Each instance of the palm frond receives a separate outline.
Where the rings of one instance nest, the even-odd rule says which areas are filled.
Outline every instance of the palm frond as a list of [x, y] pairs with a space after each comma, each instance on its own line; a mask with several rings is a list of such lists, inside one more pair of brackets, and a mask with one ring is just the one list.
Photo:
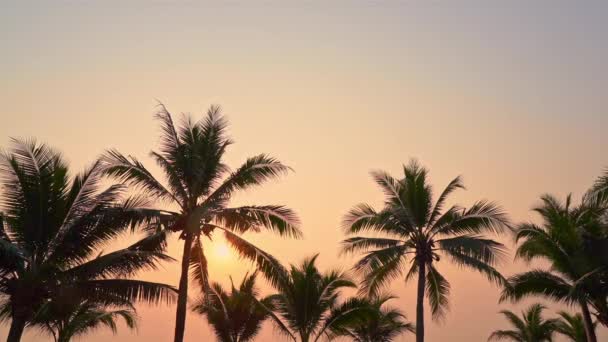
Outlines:
[[113, 177], [121, 182], [127, 183], [151, 195], [156, 198], [167, 200], [183, 205], [174, 194], [173, 194], [145, 168], [146, 167], [133, 156], [125, 156], [116, 150], [108, 150], [102, 157], [102, 171], [108, 176]]
[[487, 232], [491, 232], [499, 234], [504, 232], [506, 229], [510, 229], [511, 225], [507, 215], [501, 207], [492, 202], [482, 200], [475, 203], [469, 208], [461, 211], [451, 211], [449, 216], [438, 219], [432, 227], [432, 231], [441, 234], [451, 235], [464, 234], [481, 234]]
[[276, 258], [228, 230], [222, 229], [228, 243], [238, 252], [241, 257], [248, 259], [254, 262], [257, 268], [274, 287], [280, 287], [285, 281], [287, 277], [287, 271]]
[[449, 300], [450, 284], [438, 271], [433, 265], [427, 265], [426, 284], [426, 295], [429, 301], [433, 318], [440, 319], [444, 317], [449, 307]]
[[538, 295], [546, 297], [559, 302], [574, 303], [577, 299], [572, 297], [570, 292], [571, 286], [567, 281], [550, 272], [537, 269], [512, 276], [508, 280], [508, 286], [505, 286], [501, 296], [501, 301], [508, 300], [517, 301], [523, 298], [533, 295]]
[[165, 303], [170, 304], [175, 301], [177, 290], [173, 287], [169, 285], [158, 283], [137, 280], [123, 279], [101, 279], [99, 280], [91, 280], [76, 282], [72, 286], [76, 292], [86, 296], [86, 298], [98, 302], [103, 302], [105, 298], [120, 298], [126, 301], [133, 302], [143, 302], [151, 304], [157, 304]]
[[454, 237], [436, 240], [440, 248], [448, 253], [454, 252], [466, 255], [488, 264], [490, 265], [494, 265], [506, 258], [507, 250], [504, 245], [491, 239], [487, 239], [480, 235], [467, 234]]
[[394, 239], [384, 238], [355, 237], [349, 238], [342, 241], [341, 254], [350, 254], [363, 251], [367, 251], [374, 248], [380, 249], [384, 249], [398, 246], [404, 244], [404, 241]]
[[193, 243], [190, 261], [191, 277], [198, 283], [200, 287], [203, 292], [207, 292], [209, 285], [208, 264], [207, 259], [204, 253], [203, 246], [200, 240], [200, 237], [197, 237]]
[[253, 186], [257, 186], [269, 180], [277, 178], [285, 174], [291, 169], [280, 162], [276, 159], [265, 154], [261, 154], [247, 159], [245, 163], [235, 171], [228, 176], [205, 200], [202, 205], [206, 207], [214, 207], [219, 206], [232, 196], [233, 192], [245, 190]]
[[299, 238], [303, 235], [299, 228], [300, 222], [295, 212], [285, 206], [275, 205], [268, 205], [264, 206], [245, 206], [234, 208], [223, 208], [217, 211], [213, 214], [215, 224], [239, 233], [242, 233], [252, 229], [257, 231], [262, 227], [268, 229], [277, 233], [281, 236], [286, 236], [295, 238]]
[[465, 187], [461, 177], [459, 176], [450, 182], [441, 194], [437, 200], [432, 211], [431, 215], [428, 220], [428, 225], [433, 225], [440, 216], [443, 211], [444, 206], [450, 194], [459, 189], [465, 189]]

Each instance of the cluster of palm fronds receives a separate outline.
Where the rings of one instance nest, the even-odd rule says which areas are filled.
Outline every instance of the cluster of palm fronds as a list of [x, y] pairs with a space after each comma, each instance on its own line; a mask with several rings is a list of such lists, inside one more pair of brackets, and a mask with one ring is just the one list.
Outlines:
[[588, 342], [582, 315], [578, 314], [573, 315], [562, 310], [558, 314], [559, 318], [544, 319], [542, 314], [546, 307], [540, 304], [534, 304], [524, 311], [521, 318], [514, 313], [508, 310], [500, 311], [514, 328], [511, 330], [498, 330], [493, 332], [490, 336], [488, 340], [508, 340], [516, 342], [551, 342], [556, 334], [560, 334], [568, 340], [575, 342]]
[[[575, 208], [569, 196], [564, 204], [551, 196], [543, 196], [542, 205], [534, 210], [542, 216], [542, 225], [527, 223], [514, 228], [501, 208], [492, 202], [479, 201], [467, 208], [448, 204], [451, 193], [465, 187], [458, 176], [435, 198], [425, 169], [415, 161], [403, 167], [403, 177], [398, 179], [378, 170], [371, 175], [385, 195], [385, 204], [378, 210], [367, 204], [359, 204], [346, 214], [343, 226], [346, 234], [355, 235], [344, 240], [342, 249], [345, 254], [364, 253], [352, 269], [363, 280], [358, 285], [350, 274], [336, 270], [321, 272], [316, 265], [317, 255], [287, 268], [278, 259], [242, 238], [244, 232], [270, 231], [284, 237], [301, 238], [299, 219], [291, 209], [281, 205], [231, 206], [231, 196], [287, 174], [290, 168], [264, 153], [250, 158], [234, 171], [224, 164], [224, 155], [231, 142], [226, 132], [227, 124], [218, 107], [211, 107], [206, 116], [196, 121], [187, 116], [177, 125], [163, 105], [157, 115], [162, 129], [160, 150], [149, 153], [164, 175], [164, 179], [157, 178], [136, 158], [111, 149], [83, 173], [72, 177], [61, 155], [47, 146], [33, 141], [13, 140], [13, 147], [1, 156], [0, 171], [2, 187], [0, 225], [0, 318], [11, 322], [7, 341], [19, 341], [25, 328], [43, 329], [57, 341], [66, 341], [103, 325], [115, 331], [119, 317], [130, 327], [136, 327], [135, 304], [141, 301], [156, 304], [177, 302], [174, 342], [183, 342], [190, 279], [194, 280], [203, 294], [190, 309], [206, 316], [219, 341], [251, 341], [267, 319], [288, 339], [305, 342], [341, 337], [357, 341], [391, 341], [401, 333], [414, 332], [418, 342], [424, 341], [424, 304], [427, 297], [433, 318], [443, 317], [448, 310], [450, 285], [437, 266], [446, 259], [459, 266], [479, 272], [503, 289], [502, 300], [518, 300], [534, 294], [580, 308], [581, 315], [561, 314], [561, 320], [542, 320], [542, 306], [533, 306], [521, 319], [509, 312], [503, 312], [517, 329], [495, 332], [491, 337], [522, 341], [545, 341], [558, 332], [576, 341], [596, 342], [594, 319], [608, 327], [608, 174], [600, 179]], [[221, 234], [240, 256], [253, 262], [258, 270], [228, 291], [217, 283], [210, 282], [204, 245], [215, 234]], [[164, 253], [169, 234], [177, 234], [184, 244], [178, 287], [132, 279], [140, 272], [156, 268], [160, 262], [173, 260]], [[496, 268], [508, 249], [489, 235], [499, 236], [514, 232], [518, 243], [517, 256], [525, 260], [544, 259], [551, 266], [505, 278]], [[393, 298], [382, 290], [396, 278], [417, 281], [416, 325], [409, 322], [403, 312], [386, 304]], [[137, 233], [139, 240], [129, 247], [106, 253], [102, 249], [127, 232]], [[260, 273], [277, 293], [261, 298], [254, 282]], [[341, 298], [342, 289], [358, 288], [358, 296]], [[373, 238], [359, 235], [373, 232]]]

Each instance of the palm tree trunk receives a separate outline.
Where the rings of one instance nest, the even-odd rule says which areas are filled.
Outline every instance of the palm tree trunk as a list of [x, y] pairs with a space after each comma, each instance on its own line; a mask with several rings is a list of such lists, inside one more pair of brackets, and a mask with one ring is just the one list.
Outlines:
[[426, 266], [424, 262], [419, 262], [418, 279], [417, 297], [416, 316], [416, 342], [424, 342], [424, 297], [426, 282]]
[[193, 238], [192, 233], [186, 233], [184, 239], [184, 247], [181, 268], [181, 273], [178, 292], [178, 297], [176, 315], [175, 333], [174, 342], [183, 342], [185, 330], [185, 325], [187, 309], [188, 287], [188, 278], [190, 257]]
[[21, 316], [18, 315], [13, 317], [10, 328], [7, 338], [7, 342], [19, 342], [21, 339], [22, 334], [25, 326], [26, 320]]
[[583, 320], [584, 324], [585, 332], [587, 338], [587, 342], [597, 342], [597, 338], [595, 332], [595, 330], [589, 309], [587, 304], [585, 301], [581, 301], [580, 303], [582, 311]]

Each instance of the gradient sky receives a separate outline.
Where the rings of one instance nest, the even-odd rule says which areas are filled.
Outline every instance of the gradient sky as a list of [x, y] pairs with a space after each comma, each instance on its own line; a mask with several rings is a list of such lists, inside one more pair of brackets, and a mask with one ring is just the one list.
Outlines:
[[[320, 267], [350, 267], [352, 259], [338, 256], [341, 216], [354, 204], [365, 201], [379, 206], [383, 196], [368, 176], [371, 169], [385, 169], [398, 176], [402, 164], [414, 156], [430, 168], [432, 182], [438, 188], [462, 174], [469, 189], [453, 198], [465, 206], [482, 197], [500, 202], [516, 222], [534, 219], [529, 210], [543, 192], [580, 194], [608, 164], [608, 116], [606, 94], [608, 87], [608, 1], [259, 1], [204, 2], [200, 1], [4, 1], [0, 1], [0, 58], [1, 146], [7, 146], [10, 137], [36, 137], [63, 151], [76, 171], [93, 161], [104, 149], [112, 147], [137, 156], [151, 165], [146, 153], [158, 144], [158, 124], [151, 118], [158, 98], [176, 115], [185, 111], [199, 117], [210, 104], [221, 104], [231, 123], [231, 134], [236, 141], [226, 159], [235, 168], [248, 156], [267, 151], [294, 168], [295, 172], [281, 181], [236, 198], [236, 203], [283, 203], [299, 211], [306, 239], [292, 242], [264, 234], [247, 237], [285, 262], [295, 262], [320, 251]], [[507, 326], [496, 312], [503, 308], [522, 309], [525, 305], [498, 305], [498, 289], [478, 275], [442, 264], [438, 265], [452, 283], [451, 310], [445, 321], [427, 324], [428, 341], [484, 341], [492, 330]], [[122, 329], [114, 341], [168, 341], [173, 337], [174, 307], [142, 308], [138, 335]], [[229, 274], [238, 279], [251, 267], [216, 252], [211, 254], [211, 278], [227, 284]], [[414, 319], [415, 288], [398, 279], [391, 289], [401, 298], [393, 302]], [[188, 316], [186, 341], [210, 341], [208, 328], [202, 317]], [[176, 284], [178, 263], [142, 277]], [[512, 262], [512, 254], [501, 268], [508, 275], [527, 266]], [[112, 334], [103, 332], [81, 339], [94, 342], [106, 341]], [[258, 341], [280, 340], [267, 326]], [[172, 241], [169, 252], [178, 258], [181, 244]], [[34, 332], [27, 334], [26, 341], [38, 341], [44, 337]], [[0, 327], [0, 338], [5, 338], [7, 326]], [[600, 339], [608, 339], [607, 330], [601, 330]], [[414, 340], [410, 335], [399, 341]]]

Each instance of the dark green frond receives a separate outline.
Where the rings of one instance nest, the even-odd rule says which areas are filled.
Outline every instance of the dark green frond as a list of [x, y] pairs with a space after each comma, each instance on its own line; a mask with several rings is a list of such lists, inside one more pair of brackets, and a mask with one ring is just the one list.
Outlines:
[[197, 237], [194, 242], [191, 253], [190, 264], [191, 274], [192, 278], [198, 283], [202, 291], [205, 293], [209, 285], [208, 264], [203, 248], [203, 246], [200, 240], [200, 237]]
[[518, 301], [523, 298], [533, 295], [538, 295], [546, 297], [559, 302], [574, 303], [576, 299], [572, 297], [570, 292], [571, 286], [567, 281], [550, 272], [539, 270], [533, 270], [512, 276], [508, 280], [508, 286], [505, 287], [501, 296], [501, 301], [508, 300]]
[[267, 205], [265, 206], [246, 206], [235, 208], [224, 208], [217, 211], [213, 214], [215, 224], [226, 228], [236, 232], [241, 233], [251, 230], [257, 231], [262, 227], [275, 232], [282, 236], [286, 236], [295, 238], [299, 238], [303, 235], [299, 229], [300, 222], [295, 212], [285, 206], [275, 205]]
[[208, 206], [213, 207], [222, 205], [236, 191], [240, 191], [245, 190], [251, 187], [260, 185], [270, 180], [275, 179], [287, 173], [291, 169], [276, 159], [265, 154], [261, 154], [247, 159], [245, 163], [235, 171], [228, 176], [205, 200], [203, 206]]
[[482, 237], [484, 236], [467, 234], [454, 237], [441, 239], [437, 241], [439, 248], [449, 254], [453, 253], [465, 255], [490, 265], [494, 265], [505, 259], [507, 252], [506, 247], [502, 244], [493, 240]]
[[507, 215], [501, 207], [494, 203], [486, 201], [478, 201], [469, 208], [461, 211], [451, 211], [449, 216], [438, 219], [433, 226], [432, 231], [441, 234], [453, 235], [460, 234], [480, 234], [490, 232], [499, 234], [510, 228], [510, 222]]
[[369, 251], [371, 249], [383, 249], [400, 246], [404, 244], [404, 241], [399, 240], [384, 238], [353, 237], [342, 241], [342, 246], [341, 253], [348, 254], [365, 251]]
[[142, 163], [132, 156], [125, 156], [115, 150], [108, 150], [102, 158], [102, 168], [104, 173], [122, 182], [127, 183], [140, 189], [156, 198], [173, 201], [183, 205], [169, 190], [148, 171]]
[[430, 304], [432, 314], [434, 319], [440, 319], [444, 317], [448, 309], [449, 311], [449, 302], [448, 298], [450, 290], [450, 284], [437, 270], [433, 265], [427, 265], [426, 286], [425, 292]]
[[71, 285], [77, 293], [86, 294], [86, 297], [92, 300], [104, 302], [104, 298], [121, 298], [126, 301], [133, 302], [143, 302], [157, 305], [163, 303], [172, 304], [175, 300], [177, 290], [169, 285], [144, 281], [125, 279], [103, 279], [101, 280], [93, 280], [77, 282]]

